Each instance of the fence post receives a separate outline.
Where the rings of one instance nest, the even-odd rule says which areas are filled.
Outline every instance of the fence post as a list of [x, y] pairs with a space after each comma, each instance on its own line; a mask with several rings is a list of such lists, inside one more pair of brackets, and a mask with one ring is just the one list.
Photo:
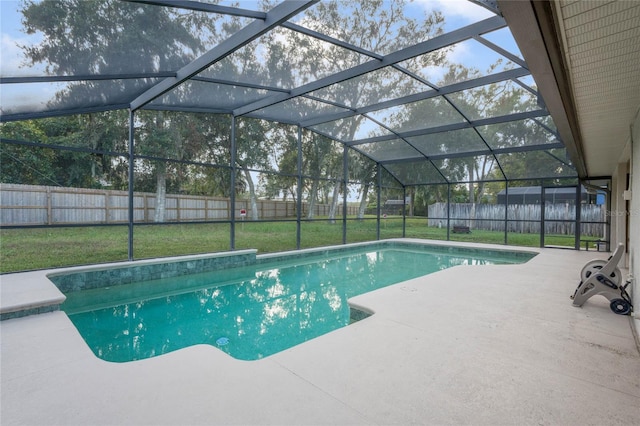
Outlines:
[[148, 198], [146, 194], [143, 194], [143, 216], [144, 222], [148, 222]]
[[51, 190], [48, 186], [46, 189], [46, 197], [47, 207], [46, 205], [47, 211], [47, 225], [51, 225], [53, 221], [52, 214], [51, 192]]
[[109, 207], [110, 209], [109, 200], [109, 195], [108, 191], [105, 190], [104, 192], [105, 202], [105, 218], [104, 223], [109, 223]]

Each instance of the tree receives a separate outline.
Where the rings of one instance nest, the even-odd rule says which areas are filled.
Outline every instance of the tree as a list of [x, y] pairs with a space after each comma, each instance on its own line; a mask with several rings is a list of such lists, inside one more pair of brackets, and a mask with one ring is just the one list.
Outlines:
[[296, 189], [298, 184], [297, 173], [297, 163], [298, 159], [297, 150], [297, 137], [292, 132], [287, 130], [285, 126], [280, 126], [281, 139], [280, 143], [273, 145], [272, 162], [276, 165], [277, 173], [268, 175], [264, 183], [264, 192], [266, 197], [273, 198], [282, 196], [285, 202], [290, 195], [295, 203], [297, 199], [297, 193]]
[[3, 163], [2, 175], [5, 182], [15, 182], [46, 185], [98, 188], [107, 187], [119, 189], [126, 189], [126, 179], [123, 181], [120, 171], [121, 162], [119, 157], [101, 153], [102, 152], [123, 152], [126, 141], [126, 115], [119, 111], [112, 111], [103, 113], [80, 115], [5, 123], [1, 126], [3, 138], [19, 140], [25, 142], [31, 142], [92, 150], [92, 154], [75, 150], [65, 150], [27, 147], [3, 142], [3, 153], [7, 159]]
[[350, 172], [352, 173], [351, 178], [361, 183], [361, 185], [359, 206], [357, 216], [358, 219], [363, 219], [368, 203], [368, 196], [370, 192], [371, 186], [375, 184], [375, 180], [377, 175], [377, 164], [364, 156], [352, 150], [351, 154], [348, 159]]
[[[335, 0], [322, 2], [306, 11], [303, 26], [324, 33], [370, 52], [383, 55], [442, 33], [443, 17], [438, 13], [416, 18], [403, 13], [408, 2], [401, 0], [386, 1], [372, 0], [356, 2]], [[352, 68], [371, 58], [293, 31], [284, 31], [272, 44], [268, 69], [272, 78], [288, 88], [320, 79], [334, 72]], [[408, 94], [410, 90], [423, 85], [416, 80], [399, 78], [403, 73], [391, 67], [386, 67], [374, 72], [315, 91], [313, 96], [350, 108], [372, 105], [384, 100], [396, 98]], [[335, 215], [339, 195], [342, 190], [342, 150], [329, 150], [317, 147], [304, 153], [313, 157], [304, 161], [310, 174], [334, 181], [331, 199], [331, 220]], [[361, 115], [349, 120], [341, 120], [326, 125], [334, 128], [330, 136], [340, 141], [353, 141], [364, 119]], [[420, 56], [406, 61], [419, 67], [438, 65], [444, 61], [444, 50]], [[325, 104], [298, 101], [289, 103], [288, 108], [300, 110], [300, 114], [318, 112]], [[321, 182], [314, 178], [308, 194], [310, 206], [314, 206]], [[321, 154], [331, 166], [323, 171], [315, 158]], [[369, 186], [372, 182], [367, 182], [361, 194], [361, 205], [365, 205]], [[298, 64], [294, 74], [285, 64]], [[309, 208], [309, 218], [313, 218], [313, 208]], [[369, 169], [362, 177], [371, 177]]]
[[236, 158], [236, 162], [244, 176], [244, 182], [246, 182], [249, 192], [251, 220], [258, 220], [257, 193], [255, 187], [255, 183], [251, 174], [251, 170], [256, 170], [271, 171], [273, 167], [271, 160], [274, 145], [282, 142], [282, 133], [278, 131], [278, 125], [266, 121], [246, 118], [239, 118], [236, 123], [236, 145], [237, 149]]
[[[106, 102], [114, 103], [124, 95], [139, 93], [157, 82], [153, 75], [158, 72], [175, 71], [203, 53], [206, 45], [211, 45], [225, 37], [224, 28], [220, 29], [216, 24], [218, 18], [196, 13], [181, 13], [175, 8], [150, 6], [112, 0], [97, 1], [73, 0], [62, 2], [55, 0], [26, 0], [22, 7], [24, 29], [28, 34], [43, 33], [42, 41], [37, 45], [23, 47], [29, 65], [44, 63], [49, 75], [111, 75], [117, 76], [112, 81], [89, 80], [69, 83], [66, 88], [58, 93], [54, 102], [59, 108], [72, 107], [80, 97], [86, 105], [102, 105]], [[184, 132], [173, 124], [162, 122], [162, 115], [139, 113], [137, 126], [145, 130], [143, 138], [145, 142], [154, 144], [153, 154], [161, 158], [169, 157], [169, 152], [160, 150], [164, 148], [174, 150], [173, 143], [180, 143]], [[150, 163], [154, 166], [149, 170], [157, 173], [157, 200], [156, 221], [164, 221], [164, 195], [166, 191], [167, 166], [162, 161]], [[128, 73], [150, 74], [148, 78], [121, 79], [116, 75]], [[100, 127], [95, 122], [86, 127], [90, 130]], [[180, 154], [179, 159], [186, 158]]]
[[[56, 159], [56, 150], [33, 149], [32, 147], [7, 143], [1, 143], [0, 148], [0, 165], [0, 182], [9, 183], [40, 185], [60, 185], [56, 179], [58, 172], [55, 167]], [[46, 142], [46, 133], [41, 127], [42, 121], [25, 121], [4, 123], [0, 124], [0, 133], [3, 139], [11, 139], [30, 142]]]

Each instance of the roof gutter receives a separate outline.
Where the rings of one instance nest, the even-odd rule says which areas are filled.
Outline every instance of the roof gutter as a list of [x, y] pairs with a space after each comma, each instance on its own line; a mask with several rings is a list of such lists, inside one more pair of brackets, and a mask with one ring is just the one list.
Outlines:
[[580, 179], [588, 178], [588, 172], [585, 160], [582, 138], [578, 122], [571, 81], [569, 74], [569, 64], [564, 52], [558, 19], [551, 0], [498, 0], [498, 6], [510, 29], [528, 65], [549, 112], [554, 120], [561, 138], [576, 170]]

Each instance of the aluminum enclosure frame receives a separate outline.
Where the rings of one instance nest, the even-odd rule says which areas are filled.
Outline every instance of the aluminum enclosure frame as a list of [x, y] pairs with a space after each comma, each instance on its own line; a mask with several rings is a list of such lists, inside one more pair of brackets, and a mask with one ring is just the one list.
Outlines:
[[[134, 155], [135, 113], [141, 110], [161, 110], [231, 115], [231, 178], [234, 185], [236, 163], [235, 155], [236, 120], [241, 117], [266, 119], [257, 113], [265, 108], [298, 98], [310, 99], [342, 108], [342, 112], [318, 115], [298, 121], [288, 121], [273, 116], [273, 120], [298, 127], [298, 191], [302, 190], [301, 141], [303, 130], [312, 131], [342, 144], [344, 148], [343, 158], [344, 184], [348, 184], [348, 149], [353, 150], [375, 162], [378, 170], [377, 196], [380, 200], [381, 170], [385, 170], [395, 178], [404, 193], [408, 187], [423, 185], [447, 185], [450, 201], [452, 185], [467, 184], [470, 180], [453, 180], [444, 175], [433, 162], [441, 160], [479, 156], [491, 156], [503, 178], [484, 182], [504, 182], [507, 189], [510, 183], [531, 178], [511, 178], [503, 169], [498, 156], [502, 154], [541, 152], [574, 170], [575, 174], [561, 178], [577, 177], [583, 174], [566, 160], [557, 157], [551, 150], [567, 148], [560, 134], [538, 120], [551, 116], [537, 90], [523, 83], [520, 78], [532, 75], [526, 61], [483, 37], [487, 33], [505, 28], [507, 24], [495, 1], [475, 1], [497, 15], [385, 55], [378, 54], [288, 21], [314, 5], [318, 0], [295, 1], [286, 0], [267, 12], [188, 1], [156, 0], [122, 0], [131, 3], [136, 3], [158, 7], [167, 7], [255, 19], [251, 23], [219, 44], [174, 72], [106, 74], [102, 75], [33, 76], [29, 77], [0, 76], [0, 85], [103, 80], [161, 79], [161, 81], [125, 103], [110, 104], [64, 110], [37, 111], [0, 114], [0, 121], [5, 122], [124, 109], [129, 110], [129, 143], [128, 150], [130, 191], [129, 234], [129, 260], [133, 260], [133, 193], [134, 159], [142, 157]], [[203, 77], [199, 73], [277, 27], [281, 27], [340, 47], [370, 58], [367, 62], [291, 89], [255, 83]], [[400, 62], [466, 41], [474, 40], [516, 64], [515, 68], [440, 87], [401, 66]], [[335, 102], [331, 103], [313, 96], [311, 92], [358, 77], [389, 66], [431, 89], [357, 108]], [[539, 109], [486, 118], [476, 119], [466, 116], [448, 95], [501, 82], [516, 83], [539, 100]], [[274, 94], [232, 109], [203, 107], [160, 106], [150, 104], [156, 99], [187, 81], [194, 81], [270, 91]], [[407, 131], [397, 131], [370, 115], [375, 112], [433, 98], [441, 98], [461, 116], [461, 122]], [[557, 142], [497, 148], [493, 148], [477, 129], [484, 126], [514, 122], [533, 119], [555, 136]], [[432, 135], [471, 128], [484, 144], [485, 149], [430, 155], [420, 150], [408, 139], [417, 136]], [[354, 140], [344, 140], [314, 129], [317, 125], [358, 116], [365, 117], [387, 131], [387, 135]], [[412, 163], [419, 161], [429, 163], [439, 174], [443, 181], [417, 183], [407, 182], [387, 167], [394, 164]], [[384, 142], [397, 139], [419, 152], [420, 156], [376, 160], [372, 154], [358, 147], [367, 144]], [[230, 248], [235, 250], [235, 211], [231, 208]], [[302, 221], [298, 207], [296, 246], [300, 248], [300, 225]], [[347, 239], [346, 214], [343, 214], [343, 243]], [[28, 141], [13, 141], [3, 138], [2, 143], [28, 144]], [[378, 210], [377, 233], [380, 238], [380, 214]], [[540, 180], [558, 178], [544, 175], [535, 177]], [[346, 190], [343, 196], [343, 209], [346, 209]], [[231, 191], [233, 204], [236, 191]], [[505, 244], [508, 232], [505, 225]]]

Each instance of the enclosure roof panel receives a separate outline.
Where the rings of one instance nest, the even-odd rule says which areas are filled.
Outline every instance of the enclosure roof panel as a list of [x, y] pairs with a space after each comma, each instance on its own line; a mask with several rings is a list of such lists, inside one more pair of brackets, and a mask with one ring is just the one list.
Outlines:
[[[564, 148], [551, 149], [511, 153], [496, 154], [496, 158], [498, 162], [503, 168], [506, 178], [511, 180], [520, 179], [531, 179], [543, 177], [551, 178], [554, 177], [574, 177], [577, 175], [575, 169], [570, 163], [568, 154]], [[518, 161], [513, 161], [516, 156]]]
[[[199, 112], [253, 118], [294, 125], [340, 142], [379, 164], [402, 185], [576, 175], [527, 65], [502, 15], [476, 1], [457, 9], [439, 1], [361, 0], [357, 3], [332, 0], [281, 1], [253, 0], [246, 1], [92, 0], [73, 2], [5, 0], [1, 2], [3, 49], [0, 65], [0, 121], [5, 122], [125, 108]], [[539, 170], [523, 170], [511, 165], [515, 157], [541, 165]], [[471, 176], [487, 164], [492, 166], [478, 176]]]
[[[22, 77], [96, 75], [121, 75], [125, 74], [175, 72], [218, 44], [226, 37], [250, 23], [253, 18], [146, 4], [141, 2], [88, 0], [77, 2], [77, 7], [67, 7], [64, 2], [44, 2], [41, 10], [32, 9], [21, 14], [16, 11], [24, 7], [17, 0], [2, 0], [2, 15], [10, 14], [12, 21], [3, 19], [2, 32], [4, 36], [16, 41], [17, 46], [11, 46], [12, 59], [20, 66], [2, 67], [2, 77]], [[55, 55], [65, 60], [37, 61], [44, 55]], [[19, 50], [33, 52], [30, 59], [19, 54]], [[23, 16], [34, 25], [21, 25], [19, 20]], [[32, 27], [41, 28], [43, 31], [33, 31]], [[57, 37], [62, 32], [65, 37]], [[77, 24], [82, 19], [83, 25]], [[227, 31], [221, 32], [223, 26]]]
[[[291, 20], [296, 24], [313, 31], [323, 33], [338, 40], [378, 55], [386, 55], [429, 39], [445, 31], [450, 31], [461, 28], [465, 23], [461, 20], [453, 20], [446, 22], [437, 2], [422, 1], [412, 2], [400, 2], [384, 1], [384, 7], [379, 8], [372, 2], [359, 2], [355, 1], [339, 2], [322, 1], [307, 10], [300, 16]], [[491, 17], [492, 13], [472, 2], [464, 6], [470, 9], [468, 13], [473, 14], [478, 20]], [[347, 25], [342, 25], [344, 21], [333, 19], [337, 15], [345, 16]], [[391, 33], [398, 34], [398, 37], [386, 37], [382, 35]], [[378, 26], [375, 32], [371, 30], [371, 26]]]
[[488, 150], [488, 147], [484, 140], [472, 129], [466, 129], [454, 130], [445, 132], [421, 135], [406, 138], [407, 141], [424, 155], [430, 157], [441, 155], [455, 154], [467, 152], [473, 152], [481, 150]]
[[408, 158], [412, 158], [421, 157], [421, 153], [401, 139], [394, 139], [396, 140], [391, 140], [358, 145], [356, 149], [368, 155], [369, 157], [378, 162], [382, 162], [392, 160], [398, 160]]
[[351, 142], [357, 140], [363, 140], [370, 141], [372, 137], [381, 136], [388, 136], [393, 137], [393, 133], [372, 120], [363, 115], [356, 115], [349, 117], [323, 123], [309, 127], [309, 129], [339, 141], [346, 142]]
[[341, 104], [353, 109], [361, 109], [365, 107], [379, 104], [388, 101], [409, 96], [416, 93], [433, 92], [430, 86], [412, 77], [399, 69], [389, 66], [318, 90], [310, 92], [309, 95], [332, 102]]
[[417, 160], [416, 161], [406, 162], [391, 163], [384, 166], [387, 171], [396, 179], [406, 185], [417, 185], [427, 183], [435, 183], [444, 184], [449, 182], [436, 167], [431, 161]]
[[467, 155], [458, 157], [433, 159], [434, 164], [445, 178], [449, 181], [457, 182], [469, 180], [466, 176], [466, 171], [470, 163], [477, 167], [481, 168], [483, 176], [486, 176], [488, 180], [504, 180], [504, 175], [503, 171], [495, 157], [490, 155]]
[[544, 116], [542, 119], [536, 118], [514, 121], [483, 126], [479, 126], [476, 128], [478, 132], [483, 138], [491, 149], [499, 149], [513, 147], [533, 146], [560, 143], [559, 137], [553, 126], [553, 123], [548, 123]]
[[[256, 83], [288, 90], [331, 75], [342, 70], [346, 67], [352, 67], [368, 61], [370, 57], [350, 50], [283, 27], [276, 27], [271, 31], [214, 64], [198, 75], [202, 77], [217, 78], [231, 80], [241, 83]], [[305, 51], [292, 49], [286, 50], [286, 45], [303, 45], [308, 47]], [[276, 59], [269, 53], [279, 49], [284, 50], [282, 57]]]
[[[414, 73], [421, 78], [439, 87], [461, 82], [526, 65], [524, 61], [504, 50], [496, 51], [499, 46], [490, 43], [482, 37], [476, 36], [475, 38], [464, 40], [451, 46], [447, 46], [413, 59], [400, 62], [400, 66]], [[442, 57], [446, 57], [448, 62], [442, 63], [438, 60]]]
[[216, 109], [229, 112], [235, 108], [248, 102], [252, 102], [266, 97], [270, 95], [274, 92], [260, 88], [248, 87], [243, 87], [235, 85], [213, 83], [209, 81], [189, 80], [151, 102], [148, 106], [159, 107], [177, 107], [197, 109]]
[[[501, 116], [523, 112], [535, 111], [543, 109], [537, 104], [537, 97], [527, 90], [513, 81], [508, 80], [449, 94], [446, 98], [468, 119], [474, 121], [482, 119]], [[500, 97], [503, 102], [492, 102], [496, 97]]]

